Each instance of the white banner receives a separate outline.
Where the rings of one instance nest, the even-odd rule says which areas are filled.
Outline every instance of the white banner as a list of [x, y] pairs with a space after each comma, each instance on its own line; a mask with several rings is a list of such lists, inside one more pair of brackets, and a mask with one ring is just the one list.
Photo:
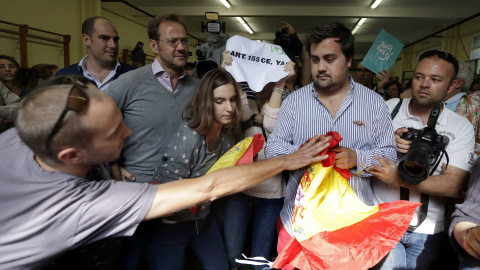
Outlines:
[[290, 60], [281, 47], [277, 45], [254, 41], [240, 36], [234, 36], [229, 38], [226, 44], [226, 48], [233, 60], [232, 65], [226, 66], [226, 70], [232, 74], [236, 81], [241, 82], [246, 81], [251, 89], [257, 92], [261, 91], [268, 82], [276, 82], [288, 75], [288, 72], [284, 72], [284, 67]]

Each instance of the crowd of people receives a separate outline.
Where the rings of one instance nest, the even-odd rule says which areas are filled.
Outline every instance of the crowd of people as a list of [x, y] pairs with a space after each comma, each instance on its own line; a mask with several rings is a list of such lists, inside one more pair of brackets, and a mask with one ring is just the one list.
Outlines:
[[[272, 260], [293, 237], [292, 222], [296, 194], [307, 165], [329, 158], [318, 154], [329, 146], [328, 131], [337, 131], [344, 139], [334, 148], [336, 168], [351, 170], [350, 186], [363, 204], [372, 205], [399, 200], [421, 201], [408, 229], [398, 243], [373, 269], [430, 269], [446, 246], [453, 247], [459, 258], [458, 269], [478, 269], [480, 265], [480, 205], [476, 198], [480, 184], [480, 161], [476, 161], [480, 145], [480, 91], [471, 66], [445, 51], [432, 50], [422, 53], [415, 68], [413, 79], [405, 85], [391, 79], [386, 69], [376, 74], [360, 64], [353, 66], [355, 40], [350, 30], [340, 23], [332, 22], [313, 27], [303, 42], [299, 40], [292, 26], [284, 22], [276, 37], [285, 49], [292, 61], [284, 66], [285, 77], [267, 85], [257, 94], [244, 82], [238, 82], [224, 67], [237, 64], [227, 51], [222, 52], [222, 66], [198, 75], [194, 63], [187, 63], [189, 42], [186, 27], [176, 14], [155, 16], [148, 24], [149, 45], [155, 55], [153, 63], [143, 66], [143, 43], [139, 41], [133, 53], [133, 66], [118, 61], [119, 37], [114, 23], [105, 17], [90, 17], [82, 23], [82, 40], [89, 52], [77, 63], [61, 69], [45, 63], [22, 69], [13, 57], [0, 55], [0, 168], [2, 172], [0, 198], [3, 207], [0, 213], [0, 269], [188, 269], [187, 252], [193, 252], [204, 269], [239, 269], [242, 253]], [[236, 166], [207, 174], [215, 162], [238, 142], [256, 134], [263, 134], [265, 143], [252, 164]], [[405, 158], [426, 145], [442, 151], [427, 157], [439, 163], [422, 176], [405, 173]], [[433, 125], [433, 137], [442, 139], [437, 145], [422, 140]], [[452, 198], [457, 200], [453, 213], [447, 209]], [[255, 265], [254, 269], [270, 269], [263, 265]], [[283, 269], [296, 269], [292, 264]]]

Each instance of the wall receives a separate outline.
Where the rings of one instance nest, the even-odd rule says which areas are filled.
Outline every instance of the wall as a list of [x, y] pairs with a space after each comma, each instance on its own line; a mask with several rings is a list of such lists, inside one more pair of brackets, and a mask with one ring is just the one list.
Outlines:
[[[0, 18], [5, 21], [18, 24], [26, 24], [33, 27], [61, 34], [70, 34], [72, 39], [70, 43], [71, 61], [78, 58], [80, 29], [79, 25], [81, 22], [79, 10], [81, 2], [94, 2], [90, 1], [70, 0], [71, 1], [56, 0], [42, 1], [22, 0], [14, 1], [1, 1]], [[63, 67], [63, 56], [61, 53], [62, 45], [39, 40], [29, 39], [28, 46], [28, 52], [29, 66], [41, 63], [52, 63]], [[0, 53], [14, 56], [18, 61], [20, 58], [20, 51], [17, 47], [18, 36], [4, 33], [0, 33]], [[4, 24], [0, 24], [0, 28], [18, 31], [18, 27], [10, 26]], [[29, 31], [29, 33], [53, 38], [56, 36], [51, 36], [39, 33], [35, 31]]]
[[[392, 77], [398, 76], [401, 83], [402, 81], [404, 71], [413, 71], [417, 62], [419, 55], [423, 52], [427, 50], [435, 49], [447, 51], [453, 54], [458, 59], [464, 61], [468, 61], [470, 57], [470, 52], [472, 48], [472, 41], [474, 36], [480, 35], [480, 21], [478, 20], [472, 20], [438, 34], [439, 37], [435, 37], [429, 38], [412, 46], [403, 49], [397, 61], [392, 68], [389, 75]], [[443, 26], [447, 27], [448, 25]]]
[[[137, 17], [126, 15], [131, 13], [131, 8], [121, 3], [108, 3], [104, 8], [100, 0], [16, 0], [14, 1], [2, 1], [0, 11], [0, 20], [18, 24], [26, 24], [32, 27], [65, 35], [71, 35], [70, 48], [70, 64], [76, 63], [88, 52], [81, 39], [81, 24], [87, 18], [93, 16], [103, 16], [113, 21], [118, 30], [120, 38], [120, 60], [122, 49], [132, 50], [139, 40], [145, 43], [144, 49], [145, 53], [154, 56], [149, 46], [149, 41], [147, 33], [148, 21], [152, 18], [143, 16]], [[45, 41], [28, 38], [28, 65], [32, 66], [41, 63], [51, 63], [63, 67], [62, 45]], [[18, 36], [0, 32], [0, 54], [13, 55], [20, 63], [20, 51], [17, 47]], [[62, 38], [30, 30], [28, 34], [35, 34], [60, 40]], [[0, 28], [10, 30], [18, 31], [18, 27], [0, 24]], [[190, 57], [188, 61], [196, 61], [196, 57]], [[190, 45], [190, 51], [194, 52], [194, 47]]]
[[[81, 23], [88, 17], [98, 15], [106, 17], [114, 22], [119, 32], [120, 40], [120, 52], [124, 49], [132, 50], [137, 42], [141, 41], [145, 43], [144, 51], [150, 55], [154, 55], [148, 44], [147, 25], [150, 18], [145, 16], [134, 17], [126, 14], [131, 14], [131, 8], [121, 3], [102, 3], [98, 0], [23, 0], [7, 1], [3, 0], [0, 9], [0, 19], [6, 21], [18, 24], [27, 24], [32, 27], [58, 33], [71, 35], [70, 50], [70, 62], [75, 63], [88, 53], [81, 40]], [[420, 43], [403, 50], [390, 72], [390, 77], [398, 77], [402, 81], [404, 71], [414, 70], [419, 54], [426, 50], [435, 48], [451, 52], [461, 60], [468, 60], [473, 36], [480, 35], [480, 23], [478, 19], [463, 24], [440, 34], [442, 38], [430, 38]], [[41, 63], [53, 63], [63, 68], [63, 57], [60, 44], [54, 44], [47, 42], [29, 39], [28, 46], [28, 52], [29, 66]], [[13, 56], [19, 60], [20, 54], [17, 44], [18, 38], [13, 35], [0, 32], [0, 54], [5, 54]], [[12, 26], [0, 24], [0, 28], [14, 30], [19, 29]], [[190, 46], [188, 50], [194, 54], [194, 46]], [[193, 56], [188, 59], [192, 62], [197, 59]], [[31, 34], [37, 34], [33, 30]], [[192, 44], [197, 43], [192, 40]]]

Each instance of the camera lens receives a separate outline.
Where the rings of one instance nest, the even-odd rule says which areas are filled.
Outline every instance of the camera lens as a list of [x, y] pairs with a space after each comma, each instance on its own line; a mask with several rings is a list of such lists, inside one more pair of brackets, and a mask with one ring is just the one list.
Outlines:
[[428, 177], [428, 173], [430, 169], [430, 164], [431, 152], [423, 147], [418, 147], [420, 143], [413, 143], [408, 153], [403, 157], [398, 166], [399, 172], [402, 179], [405, 183], [416, 185], [423, 181]]
[[422, 177], [426, 172], [424, 167], [418, 163], [413, 161], [407, 161], [403, 162], [403, 168], [407, 174], [413, 177]]

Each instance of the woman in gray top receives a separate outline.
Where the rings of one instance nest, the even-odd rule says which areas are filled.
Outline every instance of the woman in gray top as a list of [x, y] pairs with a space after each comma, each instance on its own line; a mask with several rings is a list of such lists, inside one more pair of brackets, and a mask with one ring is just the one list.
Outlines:
[[[161, 163], [156, 169], [153, 180], [162, 183], [174, 181], [184, 178], [191, 178], [204, 175], [219, 158], [242, 138], [239, 128], [240, 114], [240, 94], [234, 79], [227, 71], [220, 69], [216, 69], [209, 72], [201, 79], [192, 99], [187, 105], [183, 113], [185, 123], [176, 131], [164, 152]], [[148, 250], [167, 269], [183, 269], [185, 247], [189, 245], [201, 260], [204, 269], [228, 269], [228, 264], [222, 238], [215, 219], [210, 219], [210, 202], [173, 213], [163, 219], [155, 237], [156, 246]]]

